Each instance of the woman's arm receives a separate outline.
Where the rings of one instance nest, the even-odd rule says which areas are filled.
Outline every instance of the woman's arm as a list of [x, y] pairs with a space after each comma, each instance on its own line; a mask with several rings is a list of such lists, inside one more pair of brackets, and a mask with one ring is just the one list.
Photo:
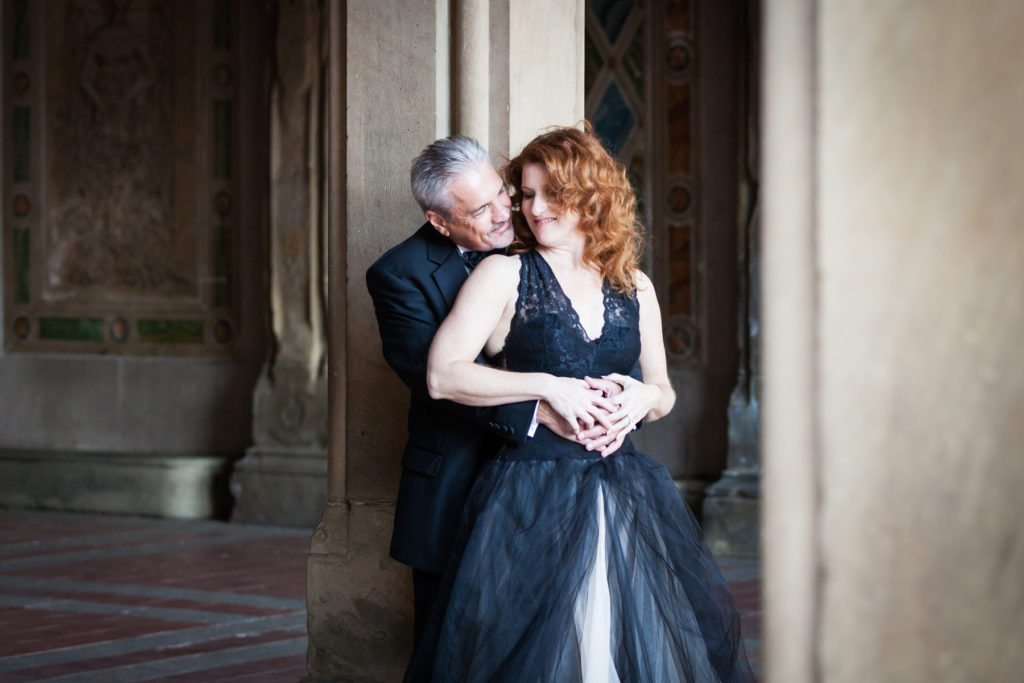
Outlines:
[[518, 258], [492, 255], [480, 263], [463, 286], [453, 307], [435, 336], [430, 351], [427, 368], [427, 388], [432, 398], [450, 400], [467, 405], [488, 406], [527, 400], [546, 400], [557, 413], [578, 429], [580, 423], [590, 428], [597, 421], [606, 422], [606, 411], [610, 412], [616, 407], [582, 380], [555, 377], [545, 373], [523, 373], [503, 371], [477, 364], [474, 360], [493, 335], [509, 311], [514, 311], [518, 288], [519, 270]]
[[660, 309], [653, 285], [645, 273], [637, 272], [637, 294], [640, 311], [639, 325], [641, 340], [640, 366], [644, 382], [639, 381], [627, 375], [614, 374], [604, 377], [622, 384], [625, 390], [610, 399], [620, 405], [610, 417], [615, 431], [630, 431], [633, 425], [642, 420], [649, 422], [657, 420], [669, 413], [674, 405], [676, 397], [668, 376]]

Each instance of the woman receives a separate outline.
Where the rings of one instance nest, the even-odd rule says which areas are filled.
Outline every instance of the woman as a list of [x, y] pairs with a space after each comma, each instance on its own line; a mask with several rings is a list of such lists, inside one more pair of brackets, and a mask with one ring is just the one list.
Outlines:
[[[489, 257], [475, 269], [434, 340], [427, 370], [431, 396], [480, 406], [543, 398], [577, 431], [601, 421], [618, 435], [622, 446], [607, 458], [542, 428], [522, 446], [510, 447], [484, 466], [468, 501], [459, 540], [427, 634], [413, 660], [407, 679], [419, 681], [752, 681], [742, 649], [738, 617], [725, 583], [701, 540], [699, 529], [663, 466], [633, 448], [627, 434], [639, 420], [653, 421], [667, 414], [676, 400], [667, 375], [658, 303], [650, 280], [637, 268], [640, 234], [635, 218], [635, 198], [624, 172], [590, 133], [563, 127], [537, 137], [506, 167], [506, 179], [515, 192], [517, 255]], [[621, 393], [609, 398], [591, 388], [589, 377], [603, 377], [623, 385]], [[474, 363], [480, 350], [502, 361], [505, 371]], [[639, 357], [644, 383], [626, 376]]]

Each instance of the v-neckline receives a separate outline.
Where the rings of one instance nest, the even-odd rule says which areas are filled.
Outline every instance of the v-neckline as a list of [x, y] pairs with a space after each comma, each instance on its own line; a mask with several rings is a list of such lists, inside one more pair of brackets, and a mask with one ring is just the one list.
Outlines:
[[553, 269], [540, 252], [533, 251], [537, 258], [542, 262], [550, 275], [559, 294], [564, 300], [571, 314], [572, 322], [587, 343], [596, 343], [603, 339], [607, 326], [608, 307], [607, 296], [607, 283], [602, 279], [601, 291], [602, 297], [602, 321], [600, 333], [597, 337], [592, 337], [583, 325], [578, 312], [571, 299], [565, 291]]

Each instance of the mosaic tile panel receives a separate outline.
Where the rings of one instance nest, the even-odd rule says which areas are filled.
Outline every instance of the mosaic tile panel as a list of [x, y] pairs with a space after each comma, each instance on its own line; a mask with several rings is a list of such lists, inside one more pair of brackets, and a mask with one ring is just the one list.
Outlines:
[[46, 340], [84, 342], [94, 342], [103, 340], [103, 320], [96, 318], [75, 318], [53, 317], [40, 317], [39, 322], [39, 339]]
[[617, 82], [613, 81], [609, 85], [597, 109], [593, 114], [592, 119], [596, 132], [609, 151], [614, 155], [619, 155], [635, 124], [636, 120]]
[[593, 13], [598, 19], [599, 23], [608, 39], [609, 43], [614, 44], [618, 39], [633, 7], [633, 0], [592, 0], [589, 4]]
[[690, 119], [692, 108], [690, 85], [670, 86], [668, 93], [668, 121], [667, 132], [668, 142], [667, 157], [669, 173], [686, 173], [691, 171], [693, 159], [692, 154], [692, 128]]
[[691, 315], [693, 311], [693, 274], [692, 270], [693, 256], [693, 225], [670, 225], [668, 229], [668, 256], [671, 267], [669, 273], [667, 309], [670, 316], [677, 315]]
[[19, 304], [28, 304], [30, 300], [30, 232], [25, 229], [14, 229], [13, 252], [15, 278], [14, 291], [14, 303]]
[[[605, 146], [625, 164], [638, 195], [640, 213], [646, 225], [652, 247], [648, 265], [658, 287], [666, 323], [666, 338], [671, 363], [676, 367], [694, 357], [700, 338], [698, 306], [699, 216], [695, 177], [699, 152], [695, 113], [698, 105], [696, 13], [699, 5], [692, 0], [668, 0], [656, 3], [637, 0], [588, 0], [585, 52], [586, 113]], [[657, 141], [657, 154], [648, 148]]]
[[200, 344], [204, 341], [203, 328], [203, 320], [150, 320], [144, 319], [137, 322], [137, 330], [139, 338], [142, 342], [161, 344]]
[[622, 66], [634, 90], [636, 97], [643, 101], [645, 97], [644, 71], [646, 56], [645, 34], [642, 23], [637, 26], [632, 39], [622, 59]]
[[592, 39], [590, 33], [585, 34], [585, 63], [584, 78], [585, 92], [590, 93], [605, 63], [603, 55]]
[[232, 140], [233, 123], [232, 118], [232, 101], [219, 99], [213, 102], [214, 134], [214, 178], [220, 180], [230, 178], [232, 173], [232, 153], [233, 149]]
[[12, 151], [12, 171], [14, 183], [28, 182], [30, 178], [30, 111], [29, 107], [15, 106], [13, 110], [12, 124], [13, 128], [12, 133], [13, 140]]
[[218, 50], [231, 50], [233, 42], [232, 35], [232, 15], [231, 0], [214, 0], [214, 10], [213, 23], [214, 36], [213, 38], [214, 48]]
[[29, 15], [29, 0], [15, 0], [12, 21], [13, 25], [12, 32], [12, 56], [14, 60], [28, 59], [30, 54]]
[[646, 145], [645, 136], [640, 130], [643, 126], [645, 106], [643, 87], [643, 4], [639, 2], [610, 0], [606, 2], [595, 0], [587, 4], [587, 30], [585, 42], [585, 63], [586, 115], [594, 126], [595, 132], [612, 154], [625, 161]]
[[665, 25], [669, 31], [692, 31], [692, 0], [668, 0]]
[[230, 305], [230, 230], [223, 224], [214, 228], [215, 241], [214, 246], [214, 305], [218, 307], [225, 307]]
[[[18, 0], [3, 3], [2, 39], [11, 49], [4, 76], [4, 146], [11, 154], [2, 179], [8, 201], [4, 232], [4, 338], [7, 351], [139, 354], [232, 355], [238, 326], [232, 265], [238, 248], [236, 215], [230, 208], [237, 191], [237, 24], [238, 0], [122, 0], [109, 7], [87, 0], [38, 3]], [[204, 76], [208, 86], [193, 87]]]

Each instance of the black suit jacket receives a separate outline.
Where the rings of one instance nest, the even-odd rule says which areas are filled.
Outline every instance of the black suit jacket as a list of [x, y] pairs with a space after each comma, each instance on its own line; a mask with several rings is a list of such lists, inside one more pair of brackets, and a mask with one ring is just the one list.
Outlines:
[[413, 235], [384, 254], [367, 270], [367, 285], [374, 303], [385, 359], [411, 391], [407, 441], [402, 460], [402, 467], [390, 553], [393, 558], [416, 569], [439, 573], [444, 570], [468, 491], [484, 458], [499, 446], [492, 434], [514, 441], [525, 441], [537, 402], [526, 402], [491, 408], [475, 408], [429, 398], [426, 386], [426, 368], [429, 349], [435, 333], [450, 310], [461, 287], [468, 275], [456, 246], [427, 223]]

